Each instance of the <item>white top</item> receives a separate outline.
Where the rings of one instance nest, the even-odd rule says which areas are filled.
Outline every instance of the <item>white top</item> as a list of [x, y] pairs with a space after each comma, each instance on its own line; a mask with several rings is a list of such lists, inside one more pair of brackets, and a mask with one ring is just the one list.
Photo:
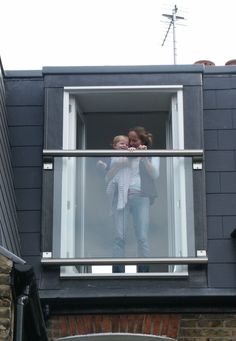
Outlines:
[[[130, 182], [129, 189], [131, 190], [140, 191], [141, 189], [141, 179], [140, 175], [139, 168], [140, 157], [136, 158], [132, 158], [131, 163]], [[150, 160], [152, 164], [153, 168], [153, 178], [155, 179], [159, 177], [160, 167], [160, 158], [158, 157], [152, 157]]]

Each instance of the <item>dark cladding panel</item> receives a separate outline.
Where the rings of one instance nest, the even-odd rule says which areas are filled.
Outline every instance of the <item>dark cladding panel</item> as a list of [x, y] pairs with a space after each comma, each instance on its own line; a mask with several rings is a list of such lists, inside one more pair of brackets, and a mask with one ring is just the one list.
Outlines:
[[222, 216], [229, 215], [234, 215], [236, 211], [236, 193], [228, 194], [207, 194], [207, 214], [210, 215], [216, 215], [214, 216], [220, 215], [218, 216], [224, 215]]
[[[22, 247], [22, 257], [31, 254], [40, 256], [41, 203], [42, 183], [42, 159], [43, 137], [43, 119], [44, 91], [43, 78], [38, 78], [30, 77], [6, 78], [7, 96], [8, 122], [11, 147], [13, 171], [14, 176], [16, 199], [20, 236]], [[38, 262], [41, 260], [37, 258]]]
[[232, 130], [225, 130], [219, 131], [219, 149], [222, 150], [236, 150], [236, 129]]
[[122, 85], [126, 86], [131, 85], [182, 85], [197, 86], [201, 85], [202, 81], [202, 77], [201, 73], [193, 73], [189, 72], [183, 73], [170, 73], [167, 68], [166, 73], [151, 72], [149, 73], [131, 73], [133, 72], [126, 73], [122, 72], [118, 73], [103, 73], [102, 69], [99, 73], [94, 73], [66, 74], [53, 74], [55, 75], [46, 74], [44, 75], [45, 83], [45, 87], [55, 88], [57, 87], [61, 88], [65, 86], [101, 86]]
[[26, 232], [24, 233], [31, 232], [38, 232], [38, 234], [41, 230], [41, 213], [38, 209], [38, 211], [30, 210], [32, 211], [26, 210], [27, 211], [22, 210], [20, 211], [18, 211], [19, 229], [20, 232]]
[[222, 172], [221, 175], [221, 188], [223, 193], [236, 193], [236, 172]]
[[43, 140], [43, 131], [41, 126], [22, 126], [18, 127], [10, 127], [9, 129], [11, 145], [12, 147], [17, 146], [42, 146]]
[[206, 150], [217, 150], [219, 149], [218, 144], [218, 131], [214, 130], [205, 130], [204, 135], [204, 145]]
[[22, 79], [16, 80], [18, 79], [9, 80], [9, 79], [5, 81], [6, 87], [6, 104], [9, 106], [30, 106], [35, 105], [42, 106], [43, 104], [43, 82], [42, 80], [32, 79]]
[[20, 242], [17, 225], [17, 220], [14, 189], [12, 168], [11, 161], [11, 157], [10, 146], [8, 138], [8, 131], [6, 114], [7, 112], [5, 100], [5, 87], [4, 89], [2, 70], [0, 64], [0, 189], [1, 203], [0, 207], [1, 225], [1, 229], [2, 243], [1, 245], [6, 248], [10, 251], [20, 256], [21, 255], [20, 248]]
[[206, 193], [219, 193], [221, 192], [220, 183], [220, 173], [218, 172], [207, 172], [206, 175]]
[[[223, 217], [223, 234], [224, 238], [226, 238], [230, 239], [231, 237], [231, 233], [235, 230], [236, 226], [236, 215], [232, 216], [227, 216]], [[236, 242], [236, 239], [233, 239], [234, 242]], [[234, 213], [236, 214], [236, 212]]]
[[62, 140], [63, 118], [63, 88], [56, 89], [58, 88], [54, 88], [52, 89], [50, 88], [45, 90], [45, 115], [44, 138], [44, 149], [62, 149]]
[[199, 149], [203, 148], [203, 111], [202, 92], [202, 88], [199, 86], [192, 87], [186, 86], [183, 93], [184, 99], [184, 125], [185, 149]]
[[36, 256], [40, 254], [40, 234], [38, 233], [21, 233], [21, 234], [22, 254], [28, 256]]
[[235, 102], [236, 94], [236, 89], [227, 89], [223, 90], [208, 90], [204, 92], [204, 108], [207, 109], [229, 109], [231, 110], [236, 108], [236, 100]]
[[222, 109], [218, 110], [214, 109], [209, 109], [211, 110], [204, 110], [204, 129], [209, 129], [207, 130], [214, 129], [229, 129], [233, 128], [233, 119], [234, 115], [236, 118], [236, 110], [225, 109], [227, 110]]
[[235, 264], [230, 263], [220, 264], [216, 263], [214, 264], [210, 264], [208, 265], [209, 279], [209, 285], [210, 287], [219, 288], [235, 288], [236, 278]]
[[222, 239], [223, 237], [223, 230], [222, 221], [222, 217], [216, 216], [211, 216], [213, 217], [208, 217], [207, 221], [208, 233], [208, 238], [211, 239]]
[[41, 189], [16, 189], [17, 207], [18, 210], [40, 210], [41, 208]]
[[8, 111], [7, 119], [9, 127], [10, 126], [42, 126], [43, 124], [43, 107], [41, 106], [8, 106], [7, 113]]
[[32, 167], [38, 166], [42, 166], [42, 147], [38, 147], [36, 146], [34, 147], [29, 146], [25, 147], [13, 147], [12, 150], [12, 159], [13, 167], [29, 167], [34, 166]]
[[209, 262], [212, 263], [234, 263], [236, 267], [236, 256], [235, 258], [236, 252], [236, 244], [234, 240], [230, 239], [221, 240], [217, 239], [218, 240], [209, 240]]
[[25, 188], [41, 188], [42, 186], [42, 182], [41, 175], [42, 171], [41, 167], [15, 167], [13, 170], [14, 174], [15, 186], [16, 189]]
[[225, 75], [221, 75], [215, 76], [217, 75], [212, 76], [206, 75], [204, 78], [204, 89], [207, 90], [212, 90], [221, 89], [219, 90], [225, 89], [229, 89], [236, 88], [236, 75], [231, 75], [229, 76]]
[[209, 287], [226, 288], [236, 287], [236, 246], [235, 239], [231, 239], [231, 233], [236, 227], [236, 172], [236, 160], [235, 156], [236, 144], [236, 74], [213, 74], [204, 76], [204, 117], [206, 160], [206, 167], [207, 171], [206, 183], [208, 191], [207, 198], [208, 232], [208, 254], [209, 260], [208, 273]]
[[234, 171], [236, 170], [235, 163], [235, 158], [234, 151], [206, 151], [205, 155], [206, 163], [206, 171]]

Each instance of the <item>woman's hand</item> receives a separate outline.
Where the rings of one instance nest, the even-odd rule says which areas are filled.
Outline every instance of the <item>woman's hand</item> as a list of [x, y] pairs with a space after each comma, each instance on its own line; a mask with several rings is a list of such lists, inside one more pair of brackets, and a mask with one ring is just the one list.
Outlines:
[[145, 145], [141, 145], [136, 149], [143, 150], [147, 150], [147, 146]]

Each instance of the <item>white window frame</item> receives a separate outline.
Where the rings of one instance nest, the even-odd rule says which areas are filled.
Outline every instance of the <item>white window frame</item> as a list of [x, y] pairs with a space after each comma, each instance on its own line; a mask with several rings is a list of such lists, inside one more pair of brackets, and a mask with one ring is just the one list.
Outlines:
[[[172, 125], [171, 129], [172, 141], [172, 149], [184, 149], [184, 119], [183, 96], [183, 85], [167, 85], [163, 86], [153, 85], [144, 85], [142, 86], [88, 86], [64, 87], [64, 99], [63, 122], [63, 149], [76, 149], [76, 114], [73, 110], [72, 118], [69, 118], [68, 113], [68, 109], [71, 105], [70, 100], [70, 95], [89, 92], [103, 92], [128, 91], [150, 91], [165, 92], [173, 94], [171, 106], [171, 117]], [[186, 256], [187, 239], [186, 230], [187, 226], [185, 226], [185, 231], [182, 232], [180, 237], [172, 248], [177, 249], [184, 246], [184, 251], [182, 255], [179, 255], [177, 250], [175, 256]], [[63, 235], [62, 240], [73, 240], [73, 230], [67, 237]], [[184, 174], [180, 175], [180, 182], [178, 186], [186, 185], [183, 178]], [[181, 223], [186, 223], [186, 217], [182, 213], [182, 216], [177, 218], [181, 220]], [[66, 186], [68, 186], [68, 178], [64, 180]], [[75, 252], [73, 246], [71, 250], [71, 256]], [[73, 276], [70, 269], [66, 274]], [[69, 178], [73, 180], [73, 171]], [[175, 195], [178, 191], [178, 188], [175, 188]], [[61, 255], [65, 255], [66, 251], [64, 250]], [[76, 276], [80, 276], [81, 274], [76, 273]], [[173, 203], [169, 204], [173, 206]], [[186, 276], [186, 273], [182, 274]], [[170, 222], [169, 227], [172, 222]], [[63, 250], [62, 244], [61, 246]]]

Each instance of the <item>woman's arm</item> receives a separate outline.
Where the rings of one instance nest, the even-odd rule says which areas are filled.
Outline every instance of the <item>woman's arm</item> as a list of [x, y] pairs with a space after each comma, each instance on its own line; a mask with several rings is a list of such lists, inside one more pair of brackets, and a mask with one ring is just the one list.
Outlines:
[[160, 163], [160, 159], [159, 157], [155, 157], [149, 158], [145, 157], [141, 159], [141, 163], [142, 161], [149, 175], [154, 179], [155, 179], [159, 177]]

